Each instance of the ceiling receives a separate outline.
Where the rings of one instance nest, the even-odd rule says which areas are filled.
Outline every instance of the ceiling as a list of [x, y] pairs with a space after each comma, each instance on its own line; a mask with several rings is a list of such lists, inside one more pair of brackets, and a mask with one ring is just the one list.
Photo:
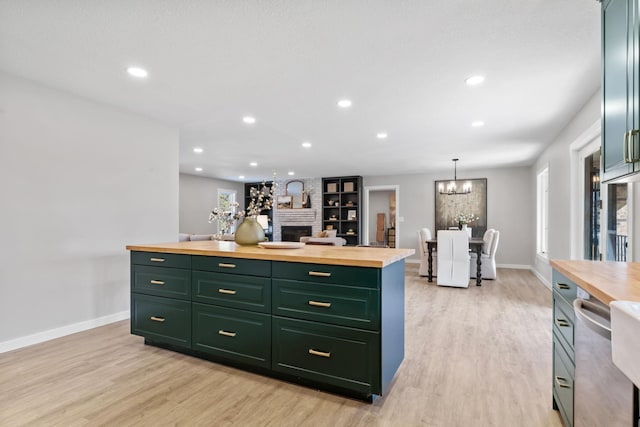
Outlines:
[[[157, 120], [180, 129], [180, 172], [239, 181], [267, 179], [275, 169], [281, 178], [292, 170], [296, 177], [403, 174], [453, 170], [452, 157], [459, 157], [458, 170], [530, 165], [600, 86], [600, 36], [599, 3], [594, 0], [443, 0], [319, 0], [4, 0], [0, 2], [0, 70]], [[148, 79], [135, 79], [125, 72], [132, 64], [149, 70]], [[471, 88], [464, 79], [477, 73], [486, 76], [485, 83]], [[344, 97], [354, 102], [349, 109], [340, 109], [336, 103]], [[241, 119], [250, 114], [257, 122], [248, 126]], [[470, 126], [477, 119], [486, 123], [482, 128]], [[385, 140], [375, 138], [380, 131], [389, 134]], [[306, 140], [313, 145], [308, 150], [300, 145]], [[202, 147], [203, 154], [193, 153], [193, 147]]]

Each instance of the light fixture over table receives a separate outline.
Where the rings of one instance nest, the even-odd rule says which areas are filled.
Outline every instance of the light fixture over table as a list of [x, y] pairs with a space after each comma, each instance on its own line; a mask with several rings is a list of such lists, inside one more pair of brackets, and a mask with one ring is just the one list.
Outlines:
[[454, 180], [450, 181], [447, 185], [445, 190], [444, 184], [440, 183], [438, 189], [440, 194], [451, 195], [462, 195], [471, 193], [472, 189], [472, 185], [470, 181], [465, 182], [462, 187], [461, 191], [457, 191], [457, 164], [458, 158], [451, 159], [454, 163]]

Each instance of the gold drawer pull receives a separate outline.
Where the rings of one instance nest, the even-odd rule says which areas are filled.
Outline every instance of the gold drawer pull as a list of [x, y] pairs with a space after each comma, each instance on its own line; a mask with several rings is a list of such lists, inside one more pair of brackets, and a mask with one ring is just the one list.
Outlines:
[[150, 319], [157, 322], [165, 322], [165, 318], [163, 317], [161, 317], [151, 316]]
[[151, 285], [152, 284], [159, 285], [164, 285], [165, 283], [164, 281], [156, 280], [150, 280]]
[[165, 259], [163, 258], [150, 258], [150, 261], [153, 262], [165, 262]]
[[556, 283], [556, 287], [561, 290], [570, 290], [570, 286], [566, 284], [562, 283]]
[[217, 334], [229, 337], [235, 337], [236, 335], [236, 333], [234, 332], [230, 332], [222, 330], [219, 330]]
[[330, 277], [331, 275], [331, 273], [325, 272], [309, 271], [308, 274], [309, 276], [326, 277]]
[[219, 291], [218, 292], [223, 294], [234, 295], [238, 292], [234, 290], [225, 289], [221, 288], [217, 290]]
[[311, 300], [307, 302], [309, 305], [319, 307], [323, 307], [327, 308], [331, 307], [331, 303], [327, 302], [319, 302]]
[[555, 381], [558, 386], [562, 388], [570, 388], [572, 387], [568, 384], [567, 383], [567, 379], [563, 377], [557, 376], [555, 376]]
[[331, 353], [329, 352], [323, 352], [312, 349], [310, 349], [309, 348], [308, 353], [313, 355], [322, 357], [329, 358], [331, 357]]
[[569, 322], [568, 321], [564, 319], [556, 318], [555, 320], [555, 324], [559, 327], [569, 327], [571, 326]]
[[221, 268], [236, 268], [236, 266], [235, 264], [225, 263], [220, 263], [217, 265]]

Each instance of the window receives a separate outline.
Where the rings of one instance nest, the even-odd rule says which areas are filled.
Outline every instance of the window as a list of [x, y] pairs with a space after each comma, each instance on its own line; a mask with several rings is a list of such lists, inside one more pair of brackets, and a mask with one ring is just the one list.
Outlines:
[[[236, 191], [234, 190], [218, 189], [218, 206], [220, 209], [234, 213], [236, 212], [236, 207], [232, 205], [236, 202]], [[235, 232], [235, 228], [236, 224], [234, 223], [229, 231], [231, 233]], [[217, 230], [220, 232], [223, 230]]]
[[549, 200], [549, 193], [548, 185], [549, 181], [548, 176], [548, 167], [546, 167], [537, 174], [537, 240], [537, 254], [545, 258], [548, 258], [548, 244]]

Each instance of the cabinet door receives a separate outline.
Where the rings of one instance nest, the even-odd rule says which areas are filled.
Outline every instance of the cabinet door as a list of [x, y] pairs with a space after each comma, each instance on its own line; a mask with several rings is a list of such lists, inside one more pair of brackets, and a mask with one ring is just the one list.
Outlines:
[[186, 347], [190, 347], [191, 335], [191, 302], [160, 297], [133, 293], [132, 297], [131, 318], [131, 333], [142, 336], [151, 340]]
[[602, 89], [603, 93], [603, 152], [604, 180], [610, 180], [627, 174], [633, 171], [633, 164], [624, 163], [624, 140], [625, 134], [629, 128], [627, 122], [629, 109], [628, 94], [629, 83], [628, 78], [628, 66], [630, 65], [628, 51], [628, 27], [627, 2], [636, 0], [610, 0], [603, 2], [602, 10], [602, 32], [603, 36], [602, 45], [603, 75]]

